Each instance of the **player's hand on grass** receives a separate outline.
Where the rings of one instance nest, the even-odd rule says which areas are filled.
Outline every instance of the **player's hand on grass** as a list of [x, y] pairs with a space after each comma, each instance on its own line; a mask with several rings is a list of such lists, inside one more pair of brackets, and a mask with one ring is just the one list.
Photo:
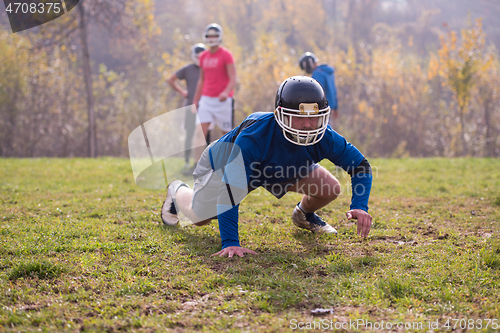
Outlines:
[[372, 223], [372, 219], [371, 215], [364, 211], [359, 209], [354, 209], [347, 212], [346, 215], [348, 219], [357, 219], [357, 234], [363, 237], [367, 237], [370, 231]]
[[217, 255], [221, 257], [225, 257], [227, 254], [228, 258], [232, 258], [235, 254], [241, 257], [244, 257], [244, 254], [247, 253], [255, 255], [257, 255], [257, 253], [249, 249], [237, 246], [230, 246], [218, 252], [211, 255], [211, 256], [215, 256]]

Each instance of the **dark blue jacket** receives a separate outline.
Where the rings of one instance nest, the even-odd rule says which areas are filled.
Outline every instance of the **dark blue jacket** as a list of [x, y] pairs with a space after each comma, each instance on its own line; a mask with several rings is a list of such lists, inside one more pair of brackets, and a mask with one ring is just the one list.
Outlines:
[[335, 84], [334, 72], [334, 68], [325, 64], [320, 65], [313, 71], [312, 76], [315, 79], [321, 84], [325, 92], [327, 100], [332, 110], [337, 110], [338, 106], [337, 99], [337, 92]]

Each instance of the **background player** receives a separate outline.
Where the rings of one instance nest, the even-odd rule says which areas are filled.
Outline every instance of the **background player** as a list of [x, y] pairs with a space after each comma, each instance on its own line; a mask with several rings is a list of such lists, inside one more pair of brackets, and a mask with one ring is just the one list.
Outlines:
[[319, 64], [318, 58], [312, 52], [306, 52], [300, 57], [299, 62], [300, 68], [309, 74], [320, 83], [325, 91], [328, 102], [332, 111], [331, 113], [330, 124], [334, 129], [338, 129], [338, 117], [339, 119], [338, 109], [337, 92], [335, 84], [334, 72], [334, 68], [326, 64]]
[[[200, 72], [199, 61], [200, 54], [208, 48], [203, 44], [199, 43], [192, 46], [191, 51], [191, 55], [192, 63], [189, 64], [181, 68], [166, 80], [172, 88], [173, 88], [185, 98], [183, 106], [187, 106], [193, 104], [193, 99], [195, 94]], [[190, 158], [192, 142], [195, 130], [195, 126], [196, 114], [188, 110], [185, 115], [185, 119], [184, 126], [186, 131], [185, 148], [185, 170], [190, 170], [189, 158]], [[184, 89], [178, 84], [177, 80], [184, 80], [186, 84], [186, 89]]]
[[194, 104], [196, 105], [199, 118], [204, 135], [207, 136], [210, 123], [215, 123], [222, 131], [224, 135], [233, 128], [233, 101], [234, 89], [236, 82], [236, 71], [232, 53], [227, 49], [221, 46], [223, 33], [222, 29], [219, 24], [212, 23], [207, 26], [204, 33], [204, 42], [210, 49], [201, 54], [200, 59], [200, 75], [194, 98]]

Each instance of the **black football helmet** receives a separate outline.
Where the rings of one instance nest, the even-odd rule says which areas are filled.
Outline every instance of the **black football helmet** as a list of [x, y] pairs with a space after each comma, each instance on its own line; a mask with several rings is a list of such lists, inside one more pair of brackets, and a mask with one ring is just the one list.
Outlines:
[[314, 54], [310, 52], [307, 52], [300, 56], [299, 62], [300, 68], [310, 74], [313, 72], [315, 62], [316, 63], [318, 63], [318, 59]]
[[[327, 128], [330, 112], [330, 108], [323, 89], [319, 82], [312, 78], [305, 76], [295, 76], [289, 78], [282, 82], [276, 94], [274, 115], [277, 122], [281, 128], [286, 139], [295, 144], [303, 146], [313, 145], [321, 140]], [[308, 130], [298, 129], [294, 128], [294, 119], [304, 117], [313, 118], [318, 119], [315, 128]]]

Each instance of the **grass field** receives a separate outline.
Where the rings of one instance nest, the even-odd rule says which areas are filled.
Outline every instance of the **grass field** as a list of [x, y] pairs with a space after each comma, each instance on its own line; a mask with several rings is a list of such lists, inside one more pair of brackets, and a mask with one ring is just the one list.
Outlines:
[[[242, 245], [256, 251], [260, 255], [228, 259], [209, 257], [221, 248], [217, 223], [202, 227], [167, 228], [161, 225], [159, 211], [165, 192], [143, 189], [135, 185], [128, 159], [0, 159], [0, 332], [115, 331], [153, 332], [228, 331], [284, 332], [296, 328], [302, 331], [336, 331], [335, 327], [345, 331], [371, 331], [379, 325], [394, 324], [393, 331], [426, 331], [495, 330], [500, 324], [500, 159], [370, 159], [375, 172], [370, 204], [374, 224], [368, 240], [360, 239], [355, 232], [355, 224], [344, 217], [350, 202], [349, 176], [338, 172], [345, 193], [337, 201], [317, 213], [339, 230], [339, 235], [314, 235], [293, 226], [289, 215], [301, 196], [291, 193], [279, 201], [263, 192], [250, 194], [241, 205], [240, 237]], [[333, 313], [315, 316], [310, 312], [316, 308], [333, 309]], [[337, 173], [331, 163], [324, 166]]]

